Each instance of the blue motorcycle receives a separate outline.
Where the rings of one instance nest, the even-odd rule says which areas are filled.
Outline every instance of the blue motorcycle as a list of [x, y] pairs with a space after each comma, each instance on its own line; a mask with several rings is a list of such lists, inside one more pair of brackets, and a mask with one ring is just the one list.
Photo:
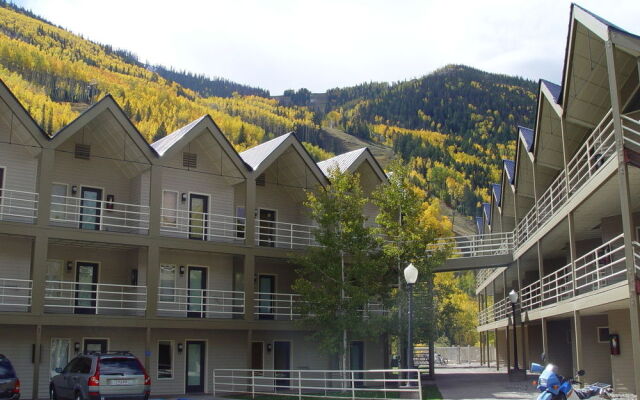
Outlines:
[[575, 377], [566, 379], [557, 373], [558, 369], [555, 365], [549, 364], [545, 367], [536, 363], [532, 363], [530, 371], [533, 373], [540, 373], [538, 381], [534, 382], [540, 394], [533, 398], [539, 400], [571, 400], [586, 399], [598, 395], [606, 399], [610, 399], [611, 384], [595, 383], [587, 386], [583, 389], [575, 389], [572, 385], [580, 383], [577, 378], [585, 375], [585, 370], [580, 370]]

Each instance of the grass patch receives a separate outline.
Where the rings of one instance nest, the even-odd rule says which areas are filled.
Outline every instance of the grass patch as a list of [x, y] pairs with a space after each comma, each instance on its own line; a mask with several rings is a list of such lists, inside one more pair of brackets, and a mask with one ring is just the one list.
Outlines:
[[[228, 399], [245, 400], [287, 400], [285, 399], [297, 400], [298, 396], [282, 395], [268, 395], [260, 394], [252, 398], [251, 394], [237, 394], [233, 395], [223, 396]], [[422, 386], [422, 400], [441, 400], [442, 396], [436, 385], [431, 384]], [[317, 400], [321, 399], [334, 400], [342, 400], [351, 398], [351, 391], [345, 392], [337, 392], [331, 393], [326, 397], [316, 397], [302, 396], [302, 400]], [[384, 393], [375, 391], [367, 392], [368, 391], [355, 392], [355, 398], [376, 398], [383, 399], [385, 398]], [[388, 392], [386, 398], [389, 399], [400, 399], [400, 392]]]

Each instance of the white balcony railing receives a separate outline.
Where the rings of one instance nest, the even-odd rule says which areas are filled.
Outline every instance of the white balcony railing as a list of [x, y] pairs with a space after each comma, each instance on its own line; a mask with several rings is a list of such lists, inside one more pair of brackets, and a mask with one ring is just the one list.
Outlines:
[[637, 148], [640, 148], [640, 120], [636, 120], [626, 115], [622, 115], [622, 125], [624, 137], [625, 145], [631, 145]]
[[255, 222], [255, 241], [257, 245], [267, 247], [289, 248], [289, 249], [309, 247], [310, 246], [318, 246], [314, 236], [314, 231], [315, 227], [311, 225], [256, 219]]
[[159, 287], [158, 298], [158, 312], [159, 316], [180, 317], [211, 318], [233, 318], [234, 315], [243, 315], [245, 308], [245, 295], [243, 291], [212, 290], [206, 289], [195, 289], [181, 288]]
[[50, 313], [102, 314], [111, 315], [144, 315], [146, 308], [146, 286], [125, 285], [97, 283], [81, 283], [70, 281], [46, 281], [44, 302], [45, 312]]
[[238, 217], [220, 214], [196, 212], [192, 211], [161, 208], [161, 224], [160, 228], [161, 232], [170, 236], [176, 236], [199, 240], [217, 241], [220, 240], [224, 241], [235, 240], [243, 241], [244, 239], [246, 220], [242, 217]]
[[636, 274], [640, 274], [640, 243], [639, 243], [635, 241], [633, 242], [634, 250], [634, 263], [636, 270]]
[[433, 246], [435, 248], [451, 246], [451, 257], [461, 258], [472, 257], [509, 254], [513, 248], [513, 236], [512, 232], [507, 232], [503, 233], [496, 233], [443, 238], [437, 239]]
[[37, 217], [38, 201], [38, 194], [33, 192], [13, 190], [2, 188], [0, 188], [0, 220], [30, 223], [35, 223]]
[[149, 206], [133, 204], [66, 196], [52, 195], [50, 219], [53, 224], [91, 230], [97, 230], [130, 233], [147, 234], [149, 226]]
[[295, 370], [245, 369], [215, 369], [212, 376], [213, 386], [213, 398], [226, 397], [230, 394], [245, 393], [253, 398], [260, 395], [271, 397], [275, 395], [296, 398], [300, 400], [311, 398], [380, 399], [408, 398], [422, 400], [422, 392], [420, 371], [415, 369], [361, 370], [317, 370], [301, 369]]
[[297, 294], [279, 293], [255, 292], [254, 295], [254, 312], [257, 319], [272, 320], [292, 320], [300, 318], [299, 307], [302, 302], [301, 296]]
[[[624, 238], [621, 234], [583, 255], [575, 260], [575, 276], [570, 263], [563, 267], [524, 287], [521, 291], [521, 297], [520, 310], [529, 311], [564, 301], [569, 301], [575, 296], [581, 295], [601, 289], [626, 280], [626, 269], [624, 249]], [[480, 325], [506, 318], [509, 314], [508, 299], [505, 299], [479, 311], [479, 321]], [[634, 242], [634, 254], [637, 271], [640, 272], [640, 244]]]
[[32, 280], [14, 279], [10, 279], [0, 278], [0, 311], [19, 311], [26, 312], [30, 309], [32, 293]]

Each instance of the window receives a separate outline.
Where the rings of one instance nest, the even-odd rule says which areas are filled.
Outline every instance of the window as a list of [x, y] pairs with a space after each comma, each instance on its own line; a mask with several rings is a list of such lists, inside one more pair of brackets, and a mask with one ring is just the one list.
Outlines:
[[609, 336], [610, 336], [608, 327], [597, 327], [597, 342], [600, 343], [609, 343]]
[[245, 236], [245, 217], [246, 219], [245, 207], [244, 207], [238, 206], [240, 207], [236, 207], [236, 237], [239, 238], [244, 238]]
[[178, 192], [172, 191], [164, 190], [162, 200], [162, 213], [161, 222], [163, 226], [171, 226], [175, 227], [177, 223], [178, 196]]
[[50, 358], [50, 377], [57, 375], [56, 369], [58, 368], [63, 369], [68, 363], [69, 359], [70, 343], [70, 339], [53, 338], [51, 339]]
[[54, 183], [52, 186], [52, 193], [51, 216], [52, 220], [59, 220], [61, 221], [66, 220], [66, 207], [67, 185], [63, 184]]
[[143, 369], [139, 361], [135, 358], [105, 358], [99, 360], [100, 374], [103, 375], [116, 375], [120, 376], [137, 375], [144, 375]]
[[161, 302], [175, 302], [176, 273], [176, 267], [172, 265], [161, 265], [160, 270], [160, 284], [159, 293]]
[[173, 379], [173, 341], [159, 341], [158, 346], [158, 379]]

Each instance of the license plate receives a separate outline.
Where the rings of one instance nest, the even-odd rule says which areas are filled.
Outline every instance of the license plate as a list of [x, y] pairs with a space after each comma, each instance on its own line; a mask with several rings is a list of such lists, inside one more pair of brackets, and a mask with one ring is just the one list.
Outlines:
[[116, 379], [114, 380], [110, 380], [110, 383], [113, 385], [127, 385], [131, 383], [131, 381], [130, 380], [122, 379]]

